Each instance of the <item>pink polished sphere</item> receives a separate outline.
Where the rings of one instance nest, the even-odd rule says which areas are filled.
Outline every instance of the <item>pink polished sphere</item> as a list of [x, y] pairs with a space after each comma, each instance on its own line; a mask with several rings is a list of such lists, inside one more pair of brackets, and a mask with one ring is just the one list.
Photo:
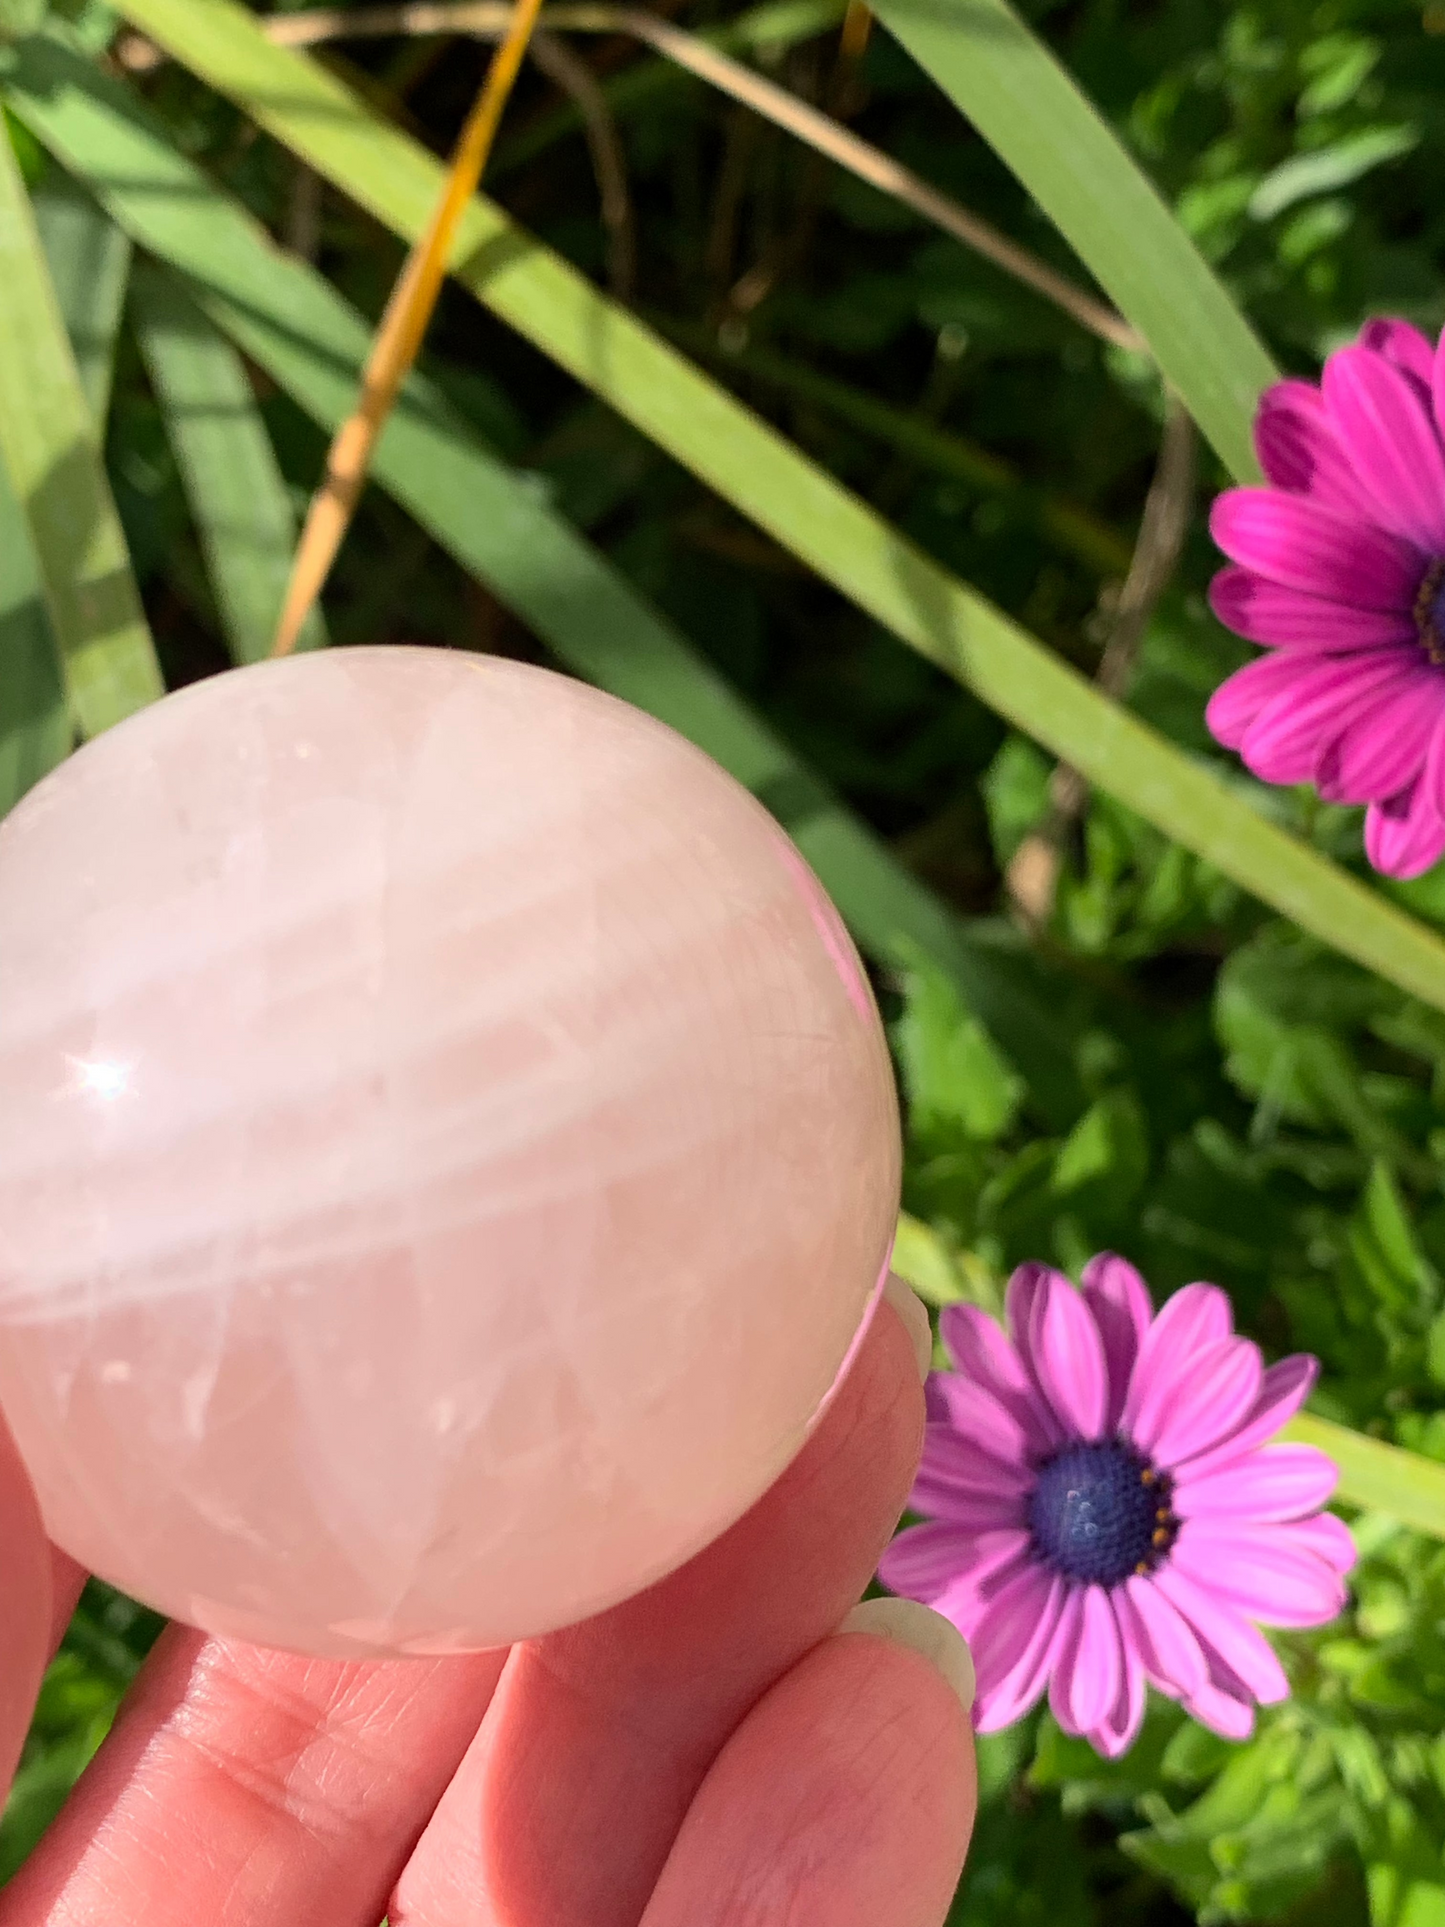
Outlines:
[[244, 669], [174, 695], [94, 741], [29, 795], [0, 829], [0, 1398], [57, 1542], [96, 1573], [167, 1612], [210, 1630], [319, 1654], [459, 1651], [498, 1645], [579, 1619], [660, 1578], [737, 1518], [782, 1470], [807, 1434], [867, 1316], [892, 1239], [898, 1187], [898, 1120], [888, 1058], [864, 976], [836, 913], [791, 845], [757, 802], [703, 754], [651, 718], [574, 680], [509, 662], [432, 649], [348, 649]]

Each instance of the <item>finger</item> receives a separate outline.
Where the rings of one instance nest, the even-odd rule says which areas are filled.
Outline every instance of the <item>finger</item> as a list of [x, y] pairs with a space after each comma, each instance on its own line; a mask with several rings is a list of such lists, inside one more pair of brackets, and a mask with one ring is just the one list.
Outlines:
[[50, 1556], [33, 1491], [4, 1422], [0, 1418], [0, 1807], [18, 1762], [43, 1672], [51, 1651], [52, 1585]]
[[826, 1923], [826, 1927], [942, 1927], [962, 1867], [977, 1805], [972, 1731], [956, 1686], [925, 1657], [889, 1639], [848, 1631], [819, 1645], [771, 1690], [726, 1745], [692, 1805], [645, 1915], [641, 1927], [775, 1927], [786, 1921]]
[[51, 1593], [51, 1624], [48, 1650], [52, 1656], [59, 1646], [82, 1593], [86, 1579], [85, 1569], [53, 1544], [49, 1550]]
[[826, 1415], [790, 1470], [743, 1520], [686, 1566], [647, 1593], [582, 1626], [515, 1650], [486, 1722], [409, 1863], [391, 1903], [391, 1927], [478, 1927], [546, 1921], [548, 1927], [635, 1927], [693, 1796], [726, 1739], [762, 1693], [837, 1624], [865, 1587], [905, 1500], [922, 1436], [922, 1394], [915, 1343], [898, 1318], [886, 1308], [876, 1320]]
[[0, 1927], [50, 1927], [103, 1921], [110, 1927], [271, 1927], [377, 1927], [391, 1886], [482, 1717], [506, 1655], [365, 1664], [313, 1661], [213, 1639], [174, 1626], [167, 1630], [126, 1699], [114, 1729], [49, 1832], [0, 1897]]

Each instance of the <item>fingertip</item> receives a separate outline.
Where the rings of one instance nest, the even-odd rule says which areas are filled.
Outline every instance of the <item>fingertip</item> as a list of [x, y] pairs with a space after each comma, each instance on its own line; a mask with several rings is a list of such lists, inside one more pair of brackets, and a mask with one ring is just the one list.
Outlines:
[[920, 1379], [926, 1381], [932, 1366], [933, 1336], [928, 1311], [922, 1300], [898, 1274], [890, 1271], [885, 1284], [884, 1298], [901, 1320], [911, 1340], [917, 1361]]
[[955, 1893], [976, 1814], [977, 1784], [973, 1734], [962, 1704], [961, 1683], [919, 1646], [938, 1637], [911, 1616], [884, 1612], [825, 1639], [767, 1693], [724, 1748], [693, 1803], [644, 1918], [643, 1927], [730, 1927], [738, 1920], [815, 1920], [833, 1927], [941, 1927]]
[[840, 1624], [836, 1636], [864, 1634], [885, 1639], [919, 1655], [930, 1663], [953, 1690], [965, 1714], [971, 1713], [976, 1693], [976, 1675], [971, 1651], [964, 1637], [952, 1623], [929, 1606], [913, 1600], [891, 1597], [867, 1600], [853, 1609]]

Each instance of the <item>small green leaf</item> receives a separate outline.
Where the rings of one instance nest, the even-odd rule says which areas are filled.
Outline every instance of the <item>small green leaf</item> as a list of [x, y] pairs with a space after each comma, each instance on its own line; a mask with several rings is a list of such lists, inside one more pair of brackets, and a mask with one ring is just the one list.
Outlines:
[[970, 1296], [958, 1267], [943, 1241], [933, 1228], [904, 1212], [899, 1219], [890, 1267], [928, 1303], [939, 1307], [964, 1300]]
[[1093, 1186], [1108, 1190], [1113, 1204], [1121, 1206], [1136, 1193], [1148, 1170], [1148, 1147], [1145, 1122], [1138, 1101], [1129, 1092], [1117, 1091], [1103, 1096], [1085, 1113], [1057, 1153], [1052, 1178], [1052, 1189], [1064, 1197]]
[[1329, 145], [1293, 155], [1264, 177], [1249, 200], [1249, 212], [1256, 221], [1267, 221], [1305, 198], [1331, 192], [1350, 184], [1382, 164], [1412, 151], [1419, 144], [1420, 130], [1411, 126], [1359, 130]]
[[911, 967], [902, 972], [905, 1011], [892, 1029], [909, 1101], [911, 1130], [926, 1144], [942, 1149], [958, 1138], [988, 1142], [1001, 1137], [1009, 1128], [1024, 1094], [1021, 1082], [960, 997], [955, 983], [915, 952]]

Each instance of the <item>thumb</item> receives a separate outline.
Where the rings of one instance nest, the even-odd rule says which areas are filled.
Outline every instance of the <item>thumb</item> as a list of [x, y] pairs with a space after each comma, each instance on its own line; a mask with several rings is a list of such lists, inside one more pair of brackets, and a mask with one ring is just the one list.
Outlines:
[[49, 1654], [52, 1611], [52, 1561], [33, 1491], [3, 1420], [0, 1416], [0, 1807], [14, 1774]]

